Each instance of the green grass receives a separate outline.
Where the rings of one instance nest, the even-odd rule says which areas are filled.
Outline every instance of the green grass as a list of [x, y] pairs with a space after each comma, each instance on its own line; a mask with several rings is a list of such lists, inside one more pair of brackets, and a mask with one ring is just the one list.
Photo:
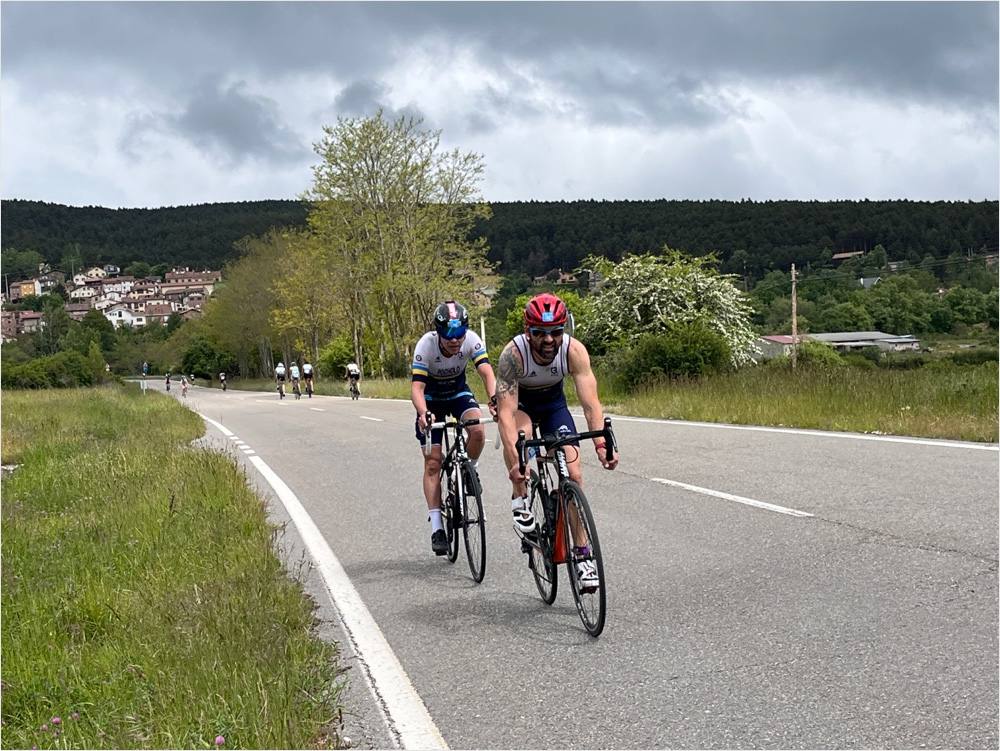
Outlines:
[[838, 368], [803, 368], [793, 371], [782, 368], [761, 367], [711, 376], [696, 381], [664, 383], [649, 386], [631, 394], [606, 394], [607, 410], [627, 414], [671, 419], [806, 428], [992, 442], [998, 441], [998, 371], [996, 362], [974, 366], [926, 367], [909, 370]]
[[[609, 374], [598, 372], [600, 396], [606, 411], [634, 416], [770, 426], [779, 426], [992, 442], [998, 441], [998, 383], [996, 362], [972, 366], [956, 366], [944, 362], [907, 370], [845, 366], [834, 368], [801, 367], [795, 371], [777, 367], [752, 367], [693, 380], [659, 383], [630, 392], [615, 387]], [[410, 382], [406, 379], [372, 379], [361, 382], [363, 397], [410, 399]], [[318, 381], [315, 393], [347, 396], [347, 388], [342, 381]], [[236, 388], [274, 390], [268, 380], [246, 380], [233, 383]], [[482, 405], [486, 401], [481, 379], [470, 373], [467, 381]], [[579, 404], [570, 378], [565, 389], [570, 404]]]
[[199, 417], [168, 397], [119, 387], [79, 390], [3, 393], [3, 463], [22, 465], [3, 479], [2, 598], [2, 748], [207, 748], [222, 734], [229, 748], [305, 748], [333, 746], [340, 688], [336, 649], [313, 636], [313, 607], [276, 558], [264, 508], [230, 458], [187, 445], [205, 430]]

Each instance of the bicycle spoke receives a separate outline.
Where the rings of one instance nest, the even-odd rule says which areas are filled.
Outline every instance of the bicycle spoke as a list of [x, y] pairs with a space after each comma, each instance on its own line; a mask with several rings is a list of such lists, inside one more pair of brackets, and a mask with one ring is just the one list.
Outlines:
[[480, 483], [471, 465], [465, 464], [465, 485], [462, 506], [463, 519], [462, 524], [466, 551], [472, 576], [475, 582], [479, 583], [484, 579], [486, 564], [486, 533]]
[[[568, 575], [579, 615], [588, 633], [595, 637], [603, 631], [606, 617], [606, 583], [599, 539], [591, 510], [582, 490], [572, 480], [563, 483], [566, 507], [565, 524], [569, 554], [567, 563]], [[590, 568], [596, 573], [596, 581], [580, 581], [581, 565]], [[577, 544], [585, 541], [587, 545], [581, 546]]]

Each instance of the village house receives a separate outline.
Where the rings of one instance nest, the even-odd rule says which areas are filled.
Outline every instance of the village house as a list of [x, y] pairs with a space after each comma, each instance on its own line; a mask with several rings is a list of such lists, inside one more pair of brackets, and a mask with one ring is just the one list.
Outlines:
[[19, 288], [19, 297], [22, 298], [30, 296], [37, 296], [41, 294], [41, 284], [37, 279], [23, 280], [14, 285]]
[[113, 324], [116, 329], [122, 326], [140, 327], [145, 325], [145, 317], [144, 313], [134, 312], [122, 303], [118, 303], [104, 311], [105, 317]]
[[102, 268], [96, 266], [91, 268], [84, 272], [85, 276], [89, 279], [105, 279], [108, 275], [106, 271]]
[[81, 321], [85, 316], [88, 311], [92, 309], [90, 302], [86, 301], [85, 302], [73, 303], [67, 303], [64, 308], [72, 320]]
[[17, 334], [34, 333], [44, 326], [43, 317], [43, 313], [32, 311], [19, 311], [17, 329]]

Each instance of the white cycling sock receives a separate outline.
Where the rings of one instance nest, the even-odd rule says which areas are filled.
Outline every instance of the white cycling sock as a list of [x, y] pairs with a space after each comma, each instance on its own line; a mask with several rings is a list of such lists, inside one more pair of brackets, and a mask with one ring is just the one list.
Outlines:
[[441, 511], [440, 508], [429, 510], [429, 515], [432, 528], [432, 532], [438, 531], [443, 529], [443, 524], [441, 518]]
[[527, 509], [528, 501], [527, 495], [522, 497], [512, 498], [511, 502], [511, 506], [512, 512], [523, 509]]

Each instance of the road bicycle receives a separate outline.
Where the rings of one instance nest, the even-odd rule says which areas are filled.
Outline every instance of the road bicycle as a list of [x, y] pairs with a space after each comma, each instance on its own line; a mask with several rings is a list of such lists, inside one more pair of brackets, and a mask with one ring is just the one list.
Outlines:
[[301, 391], [299, 379], [293, 379], [293, 391], [295, 395], [295, 399], [297, 400], [301, 398]]
[[467, 453], [465, 431], [467, 427], [486, 422], [485, 418], [475, 418], [461, 421], [449, 420], [433, 423], [424, 429], [424, 449], [426, 454], [430, 454], [432, 447], [432, 430], [443, 429], [443, 458], [440, 471], [440, 485], [442, 492], [441, 515], [448, 542], [447, 559], [454, 564], [458, 556], [460, 530], [462, 535], [473, 580], [478, 584], [484, 579], [486, 563], [486, 531], [482, 500], [482, 490], [478, 474]]
[[277, 383], [277, 391], [279, 394], [279, 400], [284, 399], [285, 395], [284, 381]]
[[311, 399], [313, 392], [313, 387], [312, 378], [306, 378], [305, 381], [306, 390], [307, 398]]
[[[575, 444], [581, 440], [604, 437], [607, 461], [611, 460], [617, 447], [609, 418], [605, 418], [603, 430], [579, 433], [539, 436], [539, 424], [533, 424], [533, 438], [526, 439], [524, 431], [519, 431], [516, 445], [520, 470], [524, 473], [528, 461], [533, 458], [535, 465], [528, 474], [529, 504], [537, 521], [534, 533], [517, 533], [541, 598], [548, 606], [554, 602], [558, 587], [558, 565], [565, 564], [577, 611], [586, 630], [593, 637], [599, 636], [604, 629], [606, 617], [606, 582], [598, 533], [589, 504], [580, 486], [570, 479], [566, 454], [568, 450], [579, 451]], [[589, 563], [597, 569], [597, 586], [589, 586], [580, 580], [580, 563]]]
[[350, 385], [350, 392], [352, 400], [357, 400], [360, 396], [360, 392], [357, 380], [351, 378]]
[[227, 381], [222, 379], [221, 384], [221, 390], [225, 392], [227, 389]]

